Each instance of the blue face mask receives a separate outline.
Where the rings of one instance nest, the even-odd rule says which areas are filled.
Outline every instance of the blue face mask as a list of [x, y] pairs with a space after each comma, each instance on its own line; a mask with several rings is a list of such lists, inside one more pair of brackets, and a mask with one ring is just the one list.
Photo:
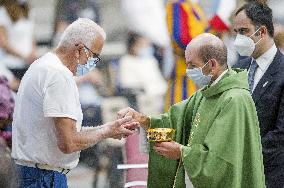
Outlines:
[[86, 64], [83, 65], [79, 64], [77, 65], [77, 69], [76, 76], [82, 76], [86, 74], [90, 71], [91, 71], [96, 67], [96, 63], [94, 58], [89, 58]]
[[200, 67], [198, 68], [190, 69], [186, 69], [186, 73], [189, 78], [196, 84], [200, 86], [203, 85], [201, 86], [207, 85], [209, 84], [211, 80], [213, 75], [204, 75], [202, 71], [203, 68], [207, 65], [209, 61], [201, 68]]
[[[78, 61], [76, 76], [82, 76], [93, 70], [96, 66], [96, 63], [100, 61], [100, 57], [85, 46], [84, 45], [84, 49], [86, 56], [88, 59], [86, 63], [87, 64], [81, 65]], [[88, 50], [92, 52], [93, 56], [93, 57], [89, 57], [88, 52]], [[95, 54], [96, 57], [94, 57]]]
[[143, 47], [139, 49], [138, 54], [139, 57], [144, 58], [153, 57], [154, 52], [154, 48], [151, 46], [146, 46], [148, 47]]

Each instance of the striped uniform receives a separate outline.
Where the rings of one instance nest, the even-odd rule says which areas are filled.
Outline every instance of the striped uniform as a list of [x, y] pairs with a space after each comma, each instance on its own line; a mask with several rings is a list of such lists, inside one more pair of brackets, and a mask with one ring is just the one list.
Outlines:
[[196, 90], [194, 83], [186, 77], [186, 68], [184, 55], [184, 51], [187, 45], [191, 39], [200, 34], [205, 32], [207, 27], [207, 20], [204, 14], [198, 4], [194, 3], [189, 0], [180, 0], [176, 2], [169, 1], [166, 6], [167, 16], [167, 24], [175, 57], [175, 63], [173, 71], [168, 81], [168, 90], [166, 95], [165, 108], [166, 112], [170, 106], [187, 98], [193, 94]]

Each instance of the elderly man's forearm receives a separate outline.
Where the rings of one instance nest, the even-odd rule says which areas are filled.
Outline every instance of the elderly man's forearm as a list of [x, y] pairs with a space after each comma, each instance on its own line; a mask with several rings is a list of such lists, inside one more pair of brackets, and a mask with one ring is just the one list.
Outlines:
[[87, 130], [79, 132], [74, 135], [73, 135], [71, 139], [66, 139], [65, 141], [61, 142], [59, 140], [58, 146], [61, 151], [66, 154], [69, 154], [78, 151], [86, 149], [96, 144], [106, 138], [107, 138], [107, 134], [105, 129], [99, 128], [98, 128], [91, 130]]

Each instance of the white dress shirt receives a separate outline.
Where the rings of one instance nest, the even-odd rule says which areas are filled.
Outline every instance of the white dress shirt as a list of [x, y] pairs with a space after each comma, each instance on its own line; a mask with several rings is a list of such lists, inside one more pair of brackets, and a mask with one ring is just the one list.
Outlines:
[[257, 65], [258, 63], [258, 67], [255, 74], [254, 79], [254, 83], [252, 91], [254, 91], [255, 88], [266, 71], [272, 62], [277, 52], [277, 49], [275, 44], [273, 44], [273, 46], [267, 51], [259, 57], [256, 60]]

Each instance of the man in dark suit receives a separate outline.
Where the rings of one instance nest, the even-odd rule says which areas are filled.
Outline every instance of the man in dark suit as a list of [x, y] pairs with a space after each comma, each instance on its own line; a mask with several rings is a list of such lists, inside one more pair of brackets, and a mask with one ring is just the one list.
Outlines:
[[238, 62], [235, 67], [243, 68], [248, 70], [248, 81], [252, 96], [255, 103], [259, 119], [262, 142], [266, 183], [268, 188], [284, 188], [284, 57], [276, 47], [273, 38], [274, 30], [272, 18], [272, 11], [267, 5], [256, 2], [249, 2], [243, 6], [236, 12], [234, 20], [234, 29], [237, 35], [234, 45], [241, 56], [251, 56]]

